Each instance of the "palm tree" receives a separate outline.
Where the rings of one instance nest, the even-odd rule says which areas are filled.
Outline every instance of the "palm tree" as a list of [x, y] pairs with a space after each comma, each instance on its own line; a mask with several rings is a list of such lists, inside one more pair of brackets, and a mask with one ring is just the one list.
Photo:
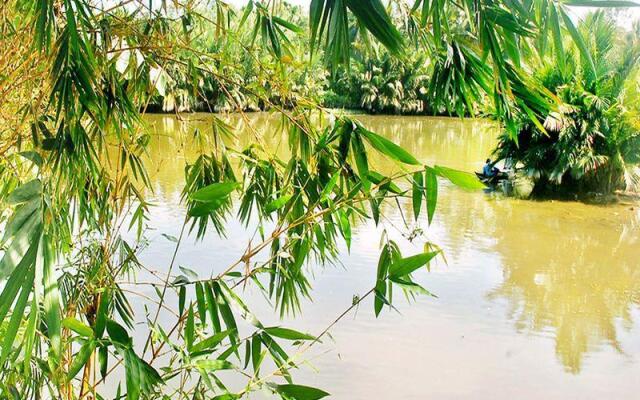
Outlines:
[[555, 67], [552, 60], [547, 60], [536, 72], [536, 79], [559, 98], [561, 104], [557, 111], [548, 113], [542, 130], [532, 123], [524, 122], [518, 136], [517, 144], [509, 137], [503, 136], [496, 152], [499, 158], [509, 158], [522, 163], [527, 173], [537, 180], [537, 190], [603, 191], [609, 193], [617, 189], [632, 189], [637, 186], [638, 179], [629, 162], [637, 160], [637, 141], [640, 134], [638, 127], [638, 107], [627, 102], [624, 97], [629, 91], [625, 89], [628, 76], [637, 71], [637, 63], [640, 59], [640, 48], [637, 41], [627, 39], [617, 44], [619, 29], [606, 13], [599, 11], [588, 15], [579, 27], [590, 57], [586, 59], [573, 51], [566, 53], [561, 70]]

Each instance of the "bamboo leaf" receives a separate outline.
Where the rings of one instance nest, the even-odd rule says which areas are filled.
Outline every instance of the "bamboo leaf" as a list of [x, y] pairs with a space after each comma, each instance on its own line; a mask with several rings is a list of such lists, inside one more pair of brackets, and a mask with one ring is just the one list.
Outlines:
[[210, 282], [205, 283], [205, 293], [207, 306], [209, 313], [210, 318], [214, 327], [214, 332], [221, 332], [221, 326], [219, 317], [218, 313], [218, 309], [214, 293], [213, 292], [212, 286]]
[[42, 185], [40, 179], [35, 179], [20, 186], [13, 191], [6, 199], [7, 203], [12, 204], [18, 204], [26, 202], [35, 198], [41, 194], [42, 189]]
[[257, 377], [259, 374], [260, 365], [262, 360], [261, 349], [262, 342], [259, 336], [254, 336], [251, 341], [251, 348], [252, 356], [251, 356], [254, 373]]
[[74, 356], [68, 370], [67, 379], [68, 382], [72, 380], [85, 365], [93, 353], [96, 347], [96, 341], [92, 339], [87, 339], [81, 347], [79, 351]]
[[340, 171], [336, 171], [331, 178], [327, 184], [323, 189], [320, 196], [320, 202], [323, 202], [327, 200], [331, 194], [337, 182], [340, 175]]
[[479, 189], [484, 189], [485, 185], [481, 182], [478, 179], [474, 174], [445, 167], [434, 165], [434, 170], [437, 175], [445, 178], [455, 185], [464, 189], [472, 190]]
[[106, 328], [109, 335], [113, 342], [121, 345], [126, 346], [130, 345], [131, 340], [127, 332], [121, 325], [114, 321], [110, 319], [108, 319], [106, 324]]
[[47, 325], [47, 335], [49, 339], [49, 353], [56, 364], [60, 362], [61, 348], [61, 318], [60, 305], [61, 303], [58, 282], [53, 273], [54, 254], [51, 248], [50, 239], [48, 235], [42, 235], [38, 249], [37, 263], [36, 268], [42, 269], [43, 289], [44, 293], [43, 298], [44, 312], [45, 314], [44, 319]]
[[405, 290], [411, 292], [415, 293], [429, 296], [438, 298], [432, 293], [416, 283], [403, 279], [395, 277], [390, 277], [390, 281], [391, 281]]
[[190, 350], [192, 354], [205, 351], [212, 350], [228, 336], [234, 331], [231, 330], [225, 330], [225, 331], [217, 333], [193, 345]]
[[209, 372], [220, 370], [227, 370], [237, 368], [233, 364], [225, 360], [217, 360], [201, 359], [195, 361], [195, 366]]
[[419, 165], [418, 160], [405, 150], [389, 140], [379, 135], [360, 127], [358, 127], [360, 132], [375, 149], [393, 159], [406, 164]]
[[417, 221], [420, 213], [424, 188], [423, 176], [422, 172], [416, 172], [413, 174], [412, 185], [412, 201], [414, 216], [415, 220]]
[[280, 209], [286, 205], [293, 196], [292, 194], [285, 194], [274, 200], [268, 203], [265, 207], [265, 213], [268, 214], [272, 213], [272, 212]]
[[[0, 365], [3, 365], [12, 350], [12, 346], [17, 336], [17, 333], [23, 318], [25, 309], [33, 286], [35, 268], [31, 266], [22, 283], [21, 291], [12, 311], [11, 317], [4, 333], [4, 339], [2, 343], [2, 347], [0, 357]], [[31, 254], [34, 252], [28, 252]]]
[[425, 265], [440, 252], [435, 252], [421, 253], [416, 255], [400, 259], [394, 262], [389, 268], [389, 278], [396, 278], [405, 276], [411, 273], [421, 267]]
[[221, 182], [209, 185], [191, 194], [190, 197], [192, 200], [204, 202], [211, 202], [218, 201], [225, 198], [234, 190], [240, 185], [236, 182]]
[[190, 304], [187, 314], [187, 318], [185, 326], [185, 339], [188, 351], [191, 351], [193, 343], [195, 336], [195, 326], [193, 308]]
[[73, 317], [66, 317], [62, 322], [62, 326], [75, 332], [81, 336], [85, 337], [90, 338], [94, 336], [94, 332], [89, 326], [85, 324]]
[[292, 384], [284, 384], [282, 385], [273, 385], [272, 388], [279, 394], [284, 396], [288, 399], [303, 400], [318, 400], [330, 395], [328, 393], [319, 389], [307, 386]]
[[103, 379], [106, 377], [108, 368], [108, 350], [107, 346], [101, 346], [98, 353], [98, 357], [99, 365], [100, 375]]
[[438, 184], [435, 170], [430, 167], [426, 167], [425, 174], [426, 197], [426, 201], [428, 221], [429, 225], [432, 222], [436, 207], [438, 194]]
[[268, 327], [263, 330], [272, 336], [273, 336], [289, 340], [313, 340], [317, 339], [314, 336], [291, 329], [287, 328], [277, 327]]
[[195, 285], [197, 308], [200, 320], [202, 325], [206, 325], [206, 304], [204, 292], [203, 287], [201, 282], [196, 282]]

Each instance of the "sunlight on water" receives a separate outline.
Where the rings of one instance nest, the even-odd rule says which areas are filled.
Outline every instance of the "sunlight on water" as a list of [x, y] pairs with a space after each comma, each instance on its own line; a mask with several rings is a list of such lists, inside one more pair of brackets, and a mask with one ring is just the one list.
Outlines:
[[[515, 200], [481, 192], [468, 193], [441, 182], [437, 218], [430, 228], [423, 219], [414, 224], [410, 204], [404, 205], [404, 213], [391, 212], [380, 228], [366, 222], [356, 227], [350, 255], [345, 249], [338, 266], [308, 266], [313, 272], [313, 302], [306, 301], [301, 316], [288, 316], [283, 325], [310, 332], [319, 332], [352, 303], [352, 297], [363, 294], [374, 284], [380, 237], [384, 229], [402, 244], [404, 255], [420, 251], [425, 241], [433, 241], [445, 249], [448, 265], [440, 262], [428, 273], [421, 273], [419, 281], [439, 298], [421, 297], [410, 303], [395, 295], [400, 314], [387, 310], [376, 320], [370, 300], [331, 330], [335, 342], [328, 341], [304, 357], [308, 361], [295, 374], [299, 382], [324, 388], [337, 399], [500, 399], [523, 398], [547, 399], [628, 398], [635, 398], [640, 390], [640, 338], [638, 328], [640, 297], [640, 205], [630, 204], [599, 206], [573, 202]], [[167, 269], [174, 246], [160, 234], [178, 235], [185, 213], [179, 203], [185, 162], [194, 156], [193, 130], [210, 131], [210, 116], [198, 114], [182, 122], [171, 116], [147, 116], [147, 121], [155, 134], [150, 147], [151, 177], [153, 183], [150, 244], [140, 258], [157, 270]], [[479, 170], [495, 143], [496, 125], [486, 121], [439, 118], [358, 116], [365, 126], [397, 142], [423, 162], [467, 170]], [[219, 272], [240, 257], [252, 232], [230, 217], [225, 239], [209, 233], [201, 243], [189, 238], [178, 253], [177, 263], [198, 271], [204, 277]], [[286, 152], [286, 145], [276, 117], [265, 114], [251, 114], [246, 117], [257, 130], [251, 131], [239, 116], [224, 117], [240, 134], [227, 145], [240, 150], [249, 144], [261, 141], [276, 153]], [[247, 288], [249, 303], [266, 323], [281, 323], [272, 308], [258, 291]], [[397, 168], [374, 156], [372, 161], [382, 172]], [[425, 232], [411, 243], [405, 238], [418, 226]]]

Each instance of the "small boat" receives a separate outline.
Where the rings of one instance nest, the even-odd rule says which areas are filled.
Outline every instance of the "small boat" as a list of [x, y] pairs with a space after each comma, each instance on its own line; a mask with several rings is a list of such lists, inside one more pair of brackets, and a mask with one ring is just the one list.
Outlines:
[[496, 175], [490, 177], [476, 171], [475, 173], [479, 180], [487, 186], [487, 191], [500, 191], [506, 195], [522, 199], [529, 198], [534, 188], [535, 184], [532, 178], [520, 173], [515, 173], [509, 174], [505, 172], [501, 172]]
[[508, 175], [505, 173], [499, 173], [493, 176], [488, 176], [482, 173], [476, 172], [475, 173], [479, 180], [487, 186], [492, 188], [496, 188], [501, 181], [508, 179]]

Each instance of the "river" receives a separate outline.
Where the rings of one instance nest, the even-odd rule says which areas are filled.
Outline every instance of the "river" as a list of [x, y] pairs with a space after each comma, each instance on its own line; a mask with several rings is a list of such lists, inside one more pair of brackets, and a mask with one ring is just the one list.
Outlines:
[[[260, 319], [314, 334], [320, 331], [374, 284], [380, 237], [383, 228], [400, 243], [405, 255], [419, 252], [427, 239], [441, 246], [448, 262], [438, 261], [429, 271], [415, 274], [419, 282], [439, 297], [420, 297], [410, 302], [396, 295], [397, 312], [387, 309], [376, 319], [370, 298], [331, 329], [331, 337], [306, 355], [308, 362], [292, 373], [297, 383], [323, 388], [336, 399], [566, 399], [636, 399], [640, 390], [640, 228], [640, 205], [629, 203], [595, 205], [566, 201], [525, 201], [480, 191], [468, 192], [441, 181], [435, 222], [429, 227], [425, 219], [414, 225], [409, 203], [404, 207], [408, 227], [399, 211], [392, 211], [382, 227], [375, 228], [373, 222], [356, 225], [350, 253], [343, 249], [339, 265], [310, 265], [313, 301], [304, 301], [302, 314], [281, 320], [257, 290], [248, 287], [244, 295]], [[149, 243], [140, 260], [162, 271], [170, 262], [175, 244], [161, 234], [178, 235], [186, 211], [180, 202], [185, 160], [193, 159], [193, 129], [211, 130], [210, 115], [194, 114], [181, 121], [172, 116], [152, 115], [145, 118], [154, 134], [149, 149], [152, 190], [147, 195], [151, 202]], [[357, 116], [366, 127], [397, 142], [426, 164], [438, 164], [468, 171], [479, 170], [495, 142], [497, 127], [492, 122], [449, 118]], [[221, 238], [211, 230], [201, 242], [189, 236], [178, 251], [176, 264], [189, 267], [204, 276], [219, 272], [243, 255], [250, 233], [233, 217], [227, 223], [227, 238]], [[247, 121], [237, 116], [224, 117], [240, 134], [232, 145], [239, 149], [252, 141], [245, 124], [250, 123], [275, 150], [286, 146], [286, 139], [278, 129], [278, 118], [263, 113], [246, 115]], [[411, 242], [403, 236], [418, 226], [425, 232]], [[396, 168], [373, 157], [386, 170]]]

